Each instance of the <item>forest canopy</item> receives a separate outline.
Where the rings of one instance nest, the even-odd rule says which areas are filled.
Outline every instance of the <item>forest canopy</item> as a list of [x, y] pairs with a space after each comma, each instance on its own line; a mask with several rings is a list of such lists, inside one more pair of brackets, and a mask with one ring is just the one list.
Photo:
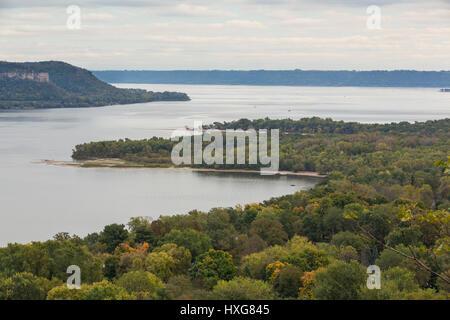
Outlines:
[[[327, 175], [310, 189], [256, 203], [213, 209], [206, 212], [196, 210], [171, 216], [161, 216], [154, 220], [144, 217], [132, 217], [128, 224], [112, 224], [84, 237], [60, 233], [51, 240], [26, 244], [12, 244], [0, 249], [0, 299], [223, 299], [227, 300], [266, 299], [336, 300], [341, 299], [425, 299], [446, 300], [450, 293], [450, 154], [449, 119], [416, 123], [380, 124], [363, 124], [338, 122], [327, 119], [311, 118], [298, 120], [241, 120], [230, 123], [215, 123], [211, 127], [223, 129], [241, 126], [245, 128], [281, 128], [284, 133], [280, 137], [280, 164], [282, 169], [295, 171], [310, 170], [323, 172]], [[151, 165], [158, 162], [167, 166], [173, 142], [158, 137], [140, 141], [126, 140], [80, 144], [74, 150], [74, 159], [107, 158], [122, 158], [139, 165]], [[82, 270], [82, 287], [78, 290], [71, 290], [65, 285], [67, 265], [78, 264]], [[366, 287], [368, 265], [378, 265], [381, 271], [381, 290], [371, 290]]]

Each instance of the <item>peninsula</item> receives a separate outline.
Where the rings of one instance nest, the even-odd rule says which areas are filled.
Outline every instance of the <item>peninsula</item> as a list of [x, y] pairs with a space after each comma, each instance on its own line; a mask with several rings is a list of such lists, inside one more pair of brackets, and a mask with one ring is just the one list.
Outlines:
[[24, 109], [82, 107], [91, 107], [121, 104], [128, 104], [159, 101], [185, 101], [190, 100], [187, 94], [176, 92], [155, 92], [138, 89], [122, 89], [113, 86], [96, 78], [90, 71], [59, 61], [45, 61], [47, 62], [21, 63], [0, 62], [0, 109]]

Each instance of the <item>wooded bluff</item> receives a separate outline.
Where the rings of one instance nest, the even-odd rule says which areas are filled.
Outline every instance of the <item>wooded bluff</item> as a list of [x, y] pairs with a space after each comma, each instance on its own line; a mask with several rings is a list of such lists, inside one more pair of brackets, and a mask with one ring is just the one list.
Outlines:
[[190, 98], [184, 93], [174, 92], [155, 92], [138, 89], [123, 89], [115, 87], [98, 79], [89, 71], [63, 62], [53, 61], [31, 63], [18, 63], [0, 62], [0, 109], [18, 109], [84, 107], [106, 106], [106, 105], [139, 103], [157, 101], [186, 101]]

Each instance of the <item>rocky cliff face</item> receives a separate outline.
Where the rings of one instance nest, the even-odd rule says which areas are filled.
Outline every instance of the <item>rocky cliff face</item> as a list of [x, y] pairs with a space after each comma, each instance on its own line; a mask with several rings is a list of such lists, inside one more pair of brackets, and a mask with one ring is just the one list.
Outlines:
[[0, 78], [8, 78], [15, 79], [30, 80], [38, 82], [42, 82], [46, 83], [50, 82], [49, 75], [48, 73], [42, 72], [37, 73], [31, 72], [8, 72], [6, 73], [0, 73]]

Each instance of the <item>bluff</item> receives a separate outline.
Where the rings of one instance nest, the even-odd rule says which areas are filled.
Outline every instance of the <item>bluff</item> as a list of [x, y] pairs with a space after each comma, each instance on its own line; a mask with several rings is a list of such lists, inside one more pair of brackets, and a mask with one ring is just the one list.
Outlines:
[[157, 101], [186, 101], [190, 98], [184, 93], [174, 92], [155, 92], [139, 89], [122, 89], [113, 86], [96, 78], [90, 71], [60, 61], [44, 61], [46, 62], [20, 63], [0, 62], [0, 109], [22, 109], [45, 108], [90, 107], [120, 104], [127, 104]]

